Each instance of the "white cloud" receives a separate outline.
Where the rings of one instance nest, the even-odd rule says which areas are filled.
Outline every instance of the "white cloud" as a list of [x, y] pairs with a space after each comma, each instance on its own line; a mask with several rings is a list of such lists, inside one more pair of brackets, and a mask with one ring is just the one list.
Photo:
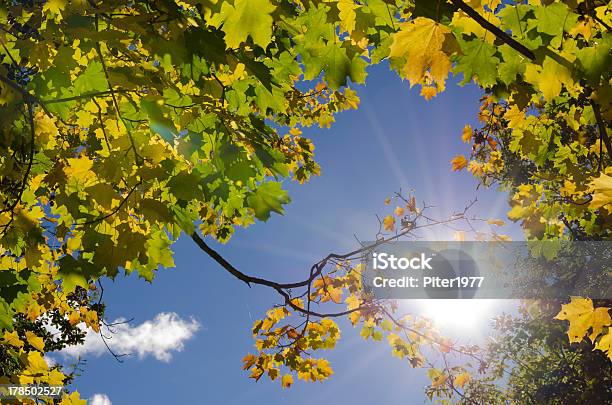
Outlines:
[[112, 405], [112, 402], [107, 395], [103, 394], [94, 394], [89, 400], [89, 404], [92, 405]]
[[[152, 356], [161, 361], [167, 362], [171, 360], [173, 352], [179, 352], [183, 350], [185, 342], [193, 337], [195, 333], [200, 328], [200, 324], [194, 319], [185, 320], [180, 318], [178, 314], [171, 312], [159, 313], [153, 320], [146, 321], [138, 325], [132, 326], [120, 318], [114, 321], [111, 329], [114, 333], [104, 330], [103, 334], [107, 337], [106, 342], [115, 354], [134, 354], [141, 358]], [[80, 356], [91, 355], [98, 356], [109, 352], [101, 336], [89, 328], [83, 345], [67, 347], [59, 353], [64, 356], [76, 358]]]

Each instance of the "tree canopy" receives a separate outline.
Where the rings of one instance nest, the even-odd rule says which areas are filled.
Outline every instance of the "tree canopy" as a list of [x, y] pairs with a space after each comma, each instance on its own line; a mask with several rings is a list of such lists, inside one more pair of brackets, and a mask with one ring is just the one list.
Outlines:
[[[4, 383], [65, 383], [70, 377], [44, 363], [43, 354], [83, 340], [82, 323], [98, 331], [105, 318], [98, 279], [133, 273], [151, 282], [159, 268], [174, 266], [171, 246], [183, 232], [232, 275], [247, 283], [265, 285], [281, 296], [283, 305], [274, 308], [252, 327], [259, 353], [245, 357], [244, 365], [257, 380], [265, 374], [290, 387], [294, 375], [306, 381], [324, 380], [332, 374], [328, 361], [311, 355], [311, 351], [333, 348], [341, 332], [332, 317], [347, 316], [367, 340], [387, 339], [395, 354], [418, 366], [426, 363], [418, 347], [427, 342], [443, 352], [456, 351], [475, 357], [473, 349], [453, 347], [419, 319], [397, 319], [393, 303], [378, 302], [362, 291], [356, 259], [363, 250], [329, 256], [314, 265], [299, 282], [282, 284], [246, 274], [213, 250], [205, 240], [229, 241], [236, 227], [245, 227], [281, 212], [290, 199], [282, 185], [283, 179], [304, 182], [319, 172], [312, 143], [301, 131], [308, 126], [330, 127], [337, 112], [358, 107], [359, 98], [349, 85], [366, 82], [366, 66], [385, 61], [427, 100], [444, 91], [449, 74], [482, 87], [481, 128], [466, 127], [461, 135], [471, 147], [468, 157], [459, 154], [451, 163], [454, 170], [467, 169], [486, 185], [496, 185], [511, 194], [510, 220], [521, 222], [528, 239], [609, 240], [612, 227], [612, 149], [608, 132], [611, 114], [610, 52], [612, 12], [606, 2], [577, 0], [512, 2], [490, 1], [319, 0], [303, 1], [269, 0], [163, 0], [157, 1], [35, 0], [3, 2], [0, 8], [0, 149], [0, 361]], [[591, 342], [612, 357], [609, 309], [573, 299], [557, 317], [581, 324], [570, 339], [579, 342], [589, 333]], [[427, 217], [411, 195], [397, 195], [401, 207], [381, 222], [381, 240], [400, 238], [418, 228]], [[464, 369], [431, 369], [432, 389], [452, 388], [455, 392], [469, 382]], [[62, 403], [79, 403], [79, 394], [65, 394]], [[50, 323], [62, 331], [59, 338], [45, 331]], [[291, 313], [300, 317], [299, 327], [289, 321]]]

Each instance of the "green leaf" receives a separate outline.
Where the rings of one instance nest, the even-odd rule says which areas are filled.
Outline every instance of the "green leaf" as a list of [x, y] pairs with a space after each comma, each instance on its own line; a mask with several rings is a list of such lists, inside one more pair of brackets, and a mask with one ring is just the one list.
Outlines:
[[537, 21], [537, 29], [539, 32], [554, 36], [560, 36], [564, 31], [568, 31], [577, 23], [577, 15], [569, 11], [568, 6], [562, 3], [554, 3], [547, 6], [535, 7], [535, 14]]
[[463, 55], [457, 58], [457, 63], [455, 68], [455, 72], [462, 72], [464, 76], [462, 84], [466, 84], [474, 78], [481, 86], [486, 87], [496, 83], [497, 75], [497, 68], [499, 60], [495, 55], [497, 51], [495, 47], [483, 41], [477, 39], [469, 41], [460, 41], [461, 48]]
[[506, 43], [498, 47], [503, 59], [499, 66], [498, 70], [500, 79], [504, 84], [509, 85], [515, 81], [517, 74], [523, 74], [525, 71], [525, 67], [526, 61], [524, 57]]
[[267, 0], [236, 0], [233, 6], [226, 2], [222, 5], [221, 13], [224, 17], [224, 22], [222, 29], [225, 34], [225, 41], [228, 48], [238, 48], [242, 42], [246, 42], [248, 36], [250, 36], [255, 44], [259, 45], [265, 49], [270, 42], [272, 35], [272, 24], [273, 20], [270, 14], [277, 8]]
[[604, 33], [601, 39], [597, 40], [594, 46], [582, 48], [575, 52], [579, 66], [586, 76], [589, 81], [593, 84], [599, 83], [601, 75], [606, 72], [609, 72], [609, 68], [612, 63], [612, 58], [610, 51], [612, 44], [612, 34]]
[[269, 220], [271, 211], [281, 214], [284, 212], [282, 205], [287, 204], [291, 201], [286, 190], [282, 190], [280, 182], [267, 182], [259, 185], [255, 192], [248, 196], [247, 201], [249, 205], [255, 212], [256, 218], [262, 221]]
[[73, 85], [77, 94], [82, 94], [90, 92], [101, 91], [108, 90], [108, 85], [103, 70], [102, 63], [94, 61], [90, 63], [87, 67], [75, 80]]

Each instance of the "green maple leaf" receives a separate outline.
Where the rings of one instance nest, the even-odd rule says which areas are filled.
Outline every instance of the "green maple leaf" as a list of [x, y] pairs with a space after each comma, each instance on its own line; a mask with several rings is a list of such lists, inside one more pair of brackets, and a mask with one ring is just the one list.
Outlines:
[[102, 63], [94, 61], [90, 63], [84, 71], [74, 80], [74, 88], [77, 93], [80, 94], [97, 91], [103, 91], [108, 89], [108, 85], [103, 70]]
[[281, 188], [281, 184], [278, 182], [266, 182], [268, 183], [263, 183], [256, 189], [254, 193], [247, 198], [247, 202], [255, 212], [256, 218], [260, 220], [265, 221], [270, 218], [271, 210], [282, 215], [284, 211], [282, 205], [291, 202], [287, 192]]
[[561, 35], [563, 31], [567, 31], [577, 23], [577, 15], [569, 11], [568, 6], [562, 3], [554, 3], [547, 6], [543, 6], [535, 8], [535, 14], [537, 21], [537, 30], [541, 33], [556, 36]]
[[350, 78], [353, 82], [360, 83], [364, 82], [366, 74], [365, 69], [366, 62], [357, 56], [350, 60], [347, 54], [346, 49], [335, 44], [329, 44], [315, 49], [310, 50], [310, 56], [304, 55], [305, 73], [305, 79], [310, 80], [316, 78], [322, 70], [325, 74], [325, 78], [332, 89], [336, 89], [347, 84], [347, 78]]
[[517, 74], [523, 74], [525, 70], [525, 58], [523, 57], [515, 50], [507, 44], [504, 44], [498, 47], [504, 61], [500, 63], [498, 71], [500, 80], [504, 83], [508, 85], [515, 81]]
[[586, 77], [591, 83], [595, 84], [599, 82], [601, 76], [604, 72], [609, 71], [609, 67], [611, 62], [610, 47], [612, 44], [612, 35], [608, 33], [604, 33], [600, 41], [599, 39], [595, 46], [587, 47], [580, 49], [576, 52], [577, 61], [579, 62], [579, 66], [584, 72]]
[[460, 41], [462, 51], [463, 55], [459, 57], [455, 68], [455, 72], [461, 72], [465, 75], [462, 84], [466, 84], [474, 77], [480, 85], [484, 87], [492, 85], [496, 83], [497, 75], [497, 68], [499, 60], [495, 55], [497, 51], [495, 47], [483, 41], [476, 40], [470, 41]]
[[250, 36], [255, 44], [259, 45], [264, 48], [270, 43], [272, 35], [272, 24], [273, 20], [270, 14], [277, 8], [271, 4], [269, 0], [235, 0], [233, 7], [225, 2], [220, 13], [225, 17], [222, 29], [225, 34], [225, 41], [228, 48], [236, 48]]

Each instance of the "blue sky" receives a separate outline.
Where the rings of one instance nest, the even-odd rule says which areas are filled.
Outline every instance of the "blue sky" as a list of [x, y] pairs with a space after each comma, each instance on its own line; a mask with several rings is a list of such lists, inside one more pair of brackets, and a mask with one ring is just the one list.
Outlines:
[[[476, 181], [467, 173], [451, 173], [449, 162], [456, 153], [467, 153], [468, 147], [461, 143], [461, 131], [466, 122], [474, 125], [480, 93], [476, 87], [449, 84], [446, 92], [427, 102], [383, 64], [370, 69], [366, 85], [357, 88], [362, 101], [360, 110], [341, 113], [330, 130], [306, 129], [304, 134], [314, 139], [317, 159], [322, 168], [322, 175], [305, 185], [287, 184], [292, 200], [283, 216], [275, 215], [266, 223], [259, 223], [246, 230], [239, 230], [228, 245], [218, 247], [225, 257], [244, 272], [286, 281], [302, 279], [309, 266], [330, 252], [344, 252], [356, 246], [354, 234], [363, 240], [371, 239], [379, 227], [375, 214], [387, 215], [384, 199], [398, 189], [414, 189], [417, 199], [434, 205], [439, 216], [460, 210], [475, 197], [479, 199], [473, 211], [480, 216], [505, 218], [507, 196], [496, 190], [476, 190]], [[182, 350], [172, 351], [169, 361], [133, 355], [119, 365], [109, 354], [85, 354], [88, 361], [76, 383], [84, 398], [102, 392], [115, 404], [157, 403], [238, 404], [310, 404], [314, 401], [331, 401], [356, 405], [367, 404], [425, 403], [424, 387], [428, 381], [424, 370], [415, 369], [392, 356], [386, 343], [363, 342], [357, 331], [343, 323], [342, 337], [336, 350], [327, 354], [336, 374], [322, 385], [297, 381], [290, 390], [282, 390], [279, 382], [253, 381], [241, 369], [241, 358], [254, 348], [250, 328], [253, 321], [279, 300], [273, 291], [262, 287], [249, 288], [228, 274], [196, 247], [190, 239], [184, 237], [174, 246], [176, 267], [160, 271], [151, 285], [132, 276], [104, 284], [109, 319], [132, 318], [134, 327], [162, 313], [175, 313], [187, 324], [195, 320], [201, 327], [183, 342]], [[481, 317], [477, 328], [452, 332], [464, 339], [472, 339], [486, 327], [486, 317]], [[518, 238], [520, 232], [515, 225], [504, 232]]]

